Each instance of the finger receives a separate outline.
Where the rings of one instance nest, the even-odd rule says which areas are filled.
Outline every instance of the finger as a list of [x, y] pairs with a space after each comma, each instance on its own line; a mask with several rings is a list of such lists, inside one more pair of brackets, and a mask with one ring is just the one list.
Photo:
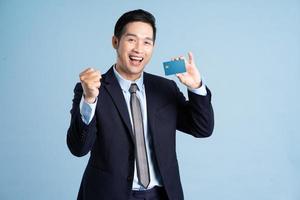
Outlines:
[[185, 64], [186, 66], [187, 64], [187, 62], [185, 57], [184, 56], [180, 56], [179, 59], [179, 60], [183, 60]]
[[176, 74], [176, 75], [180, 81], [180, 82], [184, 83], [184, 75], [182, 74], [178, 74], [180, 73]]
[[184, 56], [176, 56], [178, 57], [174, 57], [170, 60], [172, 61], [179, 60]]
[[89, 79], [85, 79], [81, 82], [83, 82], [88, 85], [92, 85], [96, 83], [100, 83], [100, 79], [96, 78], [92, 78], [92, 80], [90, 77]]
[[92, 70], [88, 71], [84, 74], [82, 75], [86, 76], [89, 76], [100, 75], [100, 72], [98, 70], [90, 69]]
[[94, 69], [92, 68], [87, 68], [87, 69], [80, 73], [79, 76], [80, 80], [82, 81], [86, 79], [88, 77], [89, 77], [90, 74], [94, 72]]
[[98, 70], [97, 70], [92, 73], [91, 74], [92, 77], [98, 80], [100, 80], [102, 77], [101, 72]]
[[100, 88], [101, 84], [99, 81], [95, 83], [95, 87], [98, 88]]
[[94, 72], [90, 72], [85, 76], [92, 78], [99, 78], [97, 79], [101, 78], [101, 75], [99, 71], [92, 71]]
[[191, 64], [195, 63], [194, 62], [194, 57], [192, 53], [193, 52], [188, 52], [189, 62]]
[[79, 74], [82, 75], [88, 72], [94, 71], [95, 70], [91, 67], [90, 67], [86, 69]]
[[101, 85], [101, 83], [99, 82], [95, 83], [97, 82], [92, 82], [94, 83], [89, 83], [85, 85], [86, 87], [85, 88], [87, 89], [88, 93], [92, 93], [97, 91], [97, 89], [98, 91]]
[[80, 79], [81, 81], [86, 80], [94, 80], [92, 79], [99, 80], [101, 77], [101, 75], [99, 71], [90, 71], [85, 74], [81, 75]]
[[96, 76], [94, 78], [89, 81], [97, 83], [95, 82], [101, 82], [102, 77]]
[[83, 74], [89, 72], [94, 71], [94, 68], [90, 67], [86, 68], [83, 72], [80, 72]]

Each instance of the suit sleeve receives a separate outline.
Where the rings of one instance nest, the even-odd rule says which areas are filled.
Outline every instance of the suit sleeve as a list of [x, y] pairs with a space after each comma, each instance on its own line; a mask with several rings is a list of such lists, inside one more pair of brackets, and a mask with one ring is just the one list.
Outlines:
[[177, 101], [178, 110], [177, 121], [177, 129], [198, 138], [203, 137], [208, 137], [212, 134], [214, 127], [214, 115], [212, 106], [211, 101], [211, 94], [210, 90], [206, 87], [207, 92], [207, 96], [202, 96], [194, 93], [188, 90], [188, 94], [189, 100], [186, 100], [184, 96], [180, 91], [175, 82]]
[[71, 116], [71, 120], [69, 128], [67, 132], [67, 144], [69, 149], [73, 155], [80, 157], [86, 155], [91, 149], [95, 141], [96, 137], [97, 129], [95, 115], [89, 124], [88, 125], [83, 122], [82, 117], [80, 113], [80, 102], [82, 97], [83, 91], [82, 87], [80, 83], [77, 83], [74, 90], [74, 95], [72, 107], [71, 112], [70, 110]]

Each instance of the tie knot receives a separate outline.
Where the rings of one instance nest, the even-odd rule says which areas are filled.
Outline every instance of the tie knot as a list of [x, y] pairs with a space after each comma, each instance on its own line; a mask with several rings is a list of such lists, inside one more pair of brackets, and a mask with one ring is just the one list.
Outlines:
[[129, 91], [132, 95], [132, 93], [136, 93], [136, 92], [138, 89], [138, 87], [136, 83], [132, 83], [129, 89]]

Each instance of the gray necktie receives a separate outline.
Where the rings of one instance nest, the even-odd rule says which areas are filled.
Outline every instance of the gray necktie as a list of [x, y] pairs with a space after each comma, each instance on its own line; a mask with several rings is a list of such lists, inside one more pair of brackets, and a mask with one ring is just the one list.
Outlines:
[[146, 150], [144, 134], [143, 123], [142, 113], [141, 109], [141, 105], [139, 100], [136, 94], [138, 87], [134, 82], [130, 87], [129, 92], [131, 93], [130, 102], [131, 111], [133, 124], [133, 131], [135, 142], [136, 159], [137, 167], [137, 172], [139, 181], [141, 185], [145, 188], [149, 185], [150, 181], [149, 171]]

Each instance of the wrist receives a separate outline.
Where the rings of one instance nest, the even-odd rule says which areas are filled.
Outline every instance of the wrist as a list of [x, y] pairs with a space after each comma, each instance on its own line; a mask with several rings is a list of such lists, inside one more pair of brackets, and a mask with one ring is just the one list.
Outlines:
[[86, 97], [84, 94], [84, 101], [87, 103], [91, 104], [95, 103], [96, 99], [95, 97]]
[[201, 87], [202, 86], [202, 82], [200, 79], [200, 82], [196, 83], [192, 86], [189, 86], [189, 88], [193, 89], [197, 89]]

